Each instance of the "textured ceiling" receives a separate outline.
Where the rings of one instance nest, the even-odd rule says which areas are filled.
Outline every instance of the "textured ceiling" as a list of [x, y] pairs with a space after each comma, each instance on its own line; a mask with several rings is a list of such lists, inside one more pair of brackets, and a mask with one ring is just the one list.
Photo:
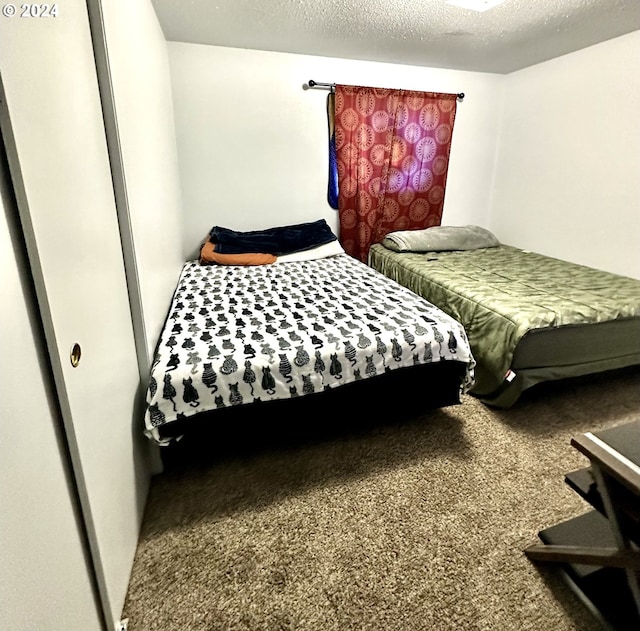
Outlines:
[[386, 62], [484, 72], [507, 73], [640, 29], [640, 0], [507, 0], [501, 5], [482, 13], [450, 6], [443, 0], [151, 0], [166, 38], [172, 41]]

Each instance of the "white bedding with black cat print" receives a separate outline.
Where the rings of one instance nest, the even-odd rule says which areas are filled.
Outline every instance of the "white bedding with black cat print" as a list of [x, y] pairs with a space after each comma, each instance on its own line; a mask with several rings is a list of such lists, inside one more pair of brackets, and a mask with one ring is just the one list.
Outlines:
[[304, 395], [384, 373], [393, 369], [444, 360], [454, 360], [468, 364], [461, 388], [464, 393], [473, 383], [474, 362], [464, 328], [455, 320], [414, 293], [346, 254], [315, 260], [256, 266], [204, 266], [195, 261], [185, 263], [154, 358], [147, 396], [145, 432], [159, 444], [170, 442], [157, 431], [163, 425], [205, 410]]

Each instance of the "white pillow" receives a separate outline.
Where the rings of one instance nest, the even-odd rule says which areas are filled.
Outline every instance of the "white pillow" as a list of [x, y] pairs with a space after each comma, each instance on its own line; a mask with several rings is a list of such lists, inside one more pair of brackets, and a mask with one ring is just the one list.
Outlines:
[[479, 226], [469, 225], [465, 226], [437, 226], [428, 228], [393, 232], [388, 234], [382, 241], [382, 245], [389, 249], [399, 252], [423, 252], [479, 249], [499, 246], [500, 242], [494, 234], [488, 230]]
[[328, 243], [306, 250], [291, 253], [284, 255], [278, 256], [275, 263], [295, 262], [319, 259], [345, 253], [344, 250], [337, 239]]

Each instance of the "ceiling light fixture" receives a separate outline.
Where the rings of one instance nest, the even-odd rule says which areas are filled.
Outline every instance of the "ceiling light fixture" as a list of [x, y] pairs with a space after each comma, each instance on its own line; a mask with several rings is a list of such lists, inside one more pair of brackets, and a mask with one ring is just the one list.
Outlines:
[[454, 6], [479, 12], [483, 12], [505, 2], [507, 0], [446, 0], [447, 4]]

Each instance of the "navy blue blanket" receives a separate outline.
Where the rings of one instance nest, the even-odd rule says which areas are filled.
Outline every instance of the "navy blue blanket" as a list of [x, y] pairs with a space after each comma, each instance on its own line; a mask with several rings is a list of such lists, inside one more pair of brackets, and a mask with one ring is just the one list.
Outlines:
[[310, 249], [338, 239], [323, 218], [314, 222], [285, 226], [276, 227], [264, 230], [241, 232], [214, 225], [210, 233], [210, 239], [215, 245], [216, 252], [222, 254], [269, 253], [277, 256]]

